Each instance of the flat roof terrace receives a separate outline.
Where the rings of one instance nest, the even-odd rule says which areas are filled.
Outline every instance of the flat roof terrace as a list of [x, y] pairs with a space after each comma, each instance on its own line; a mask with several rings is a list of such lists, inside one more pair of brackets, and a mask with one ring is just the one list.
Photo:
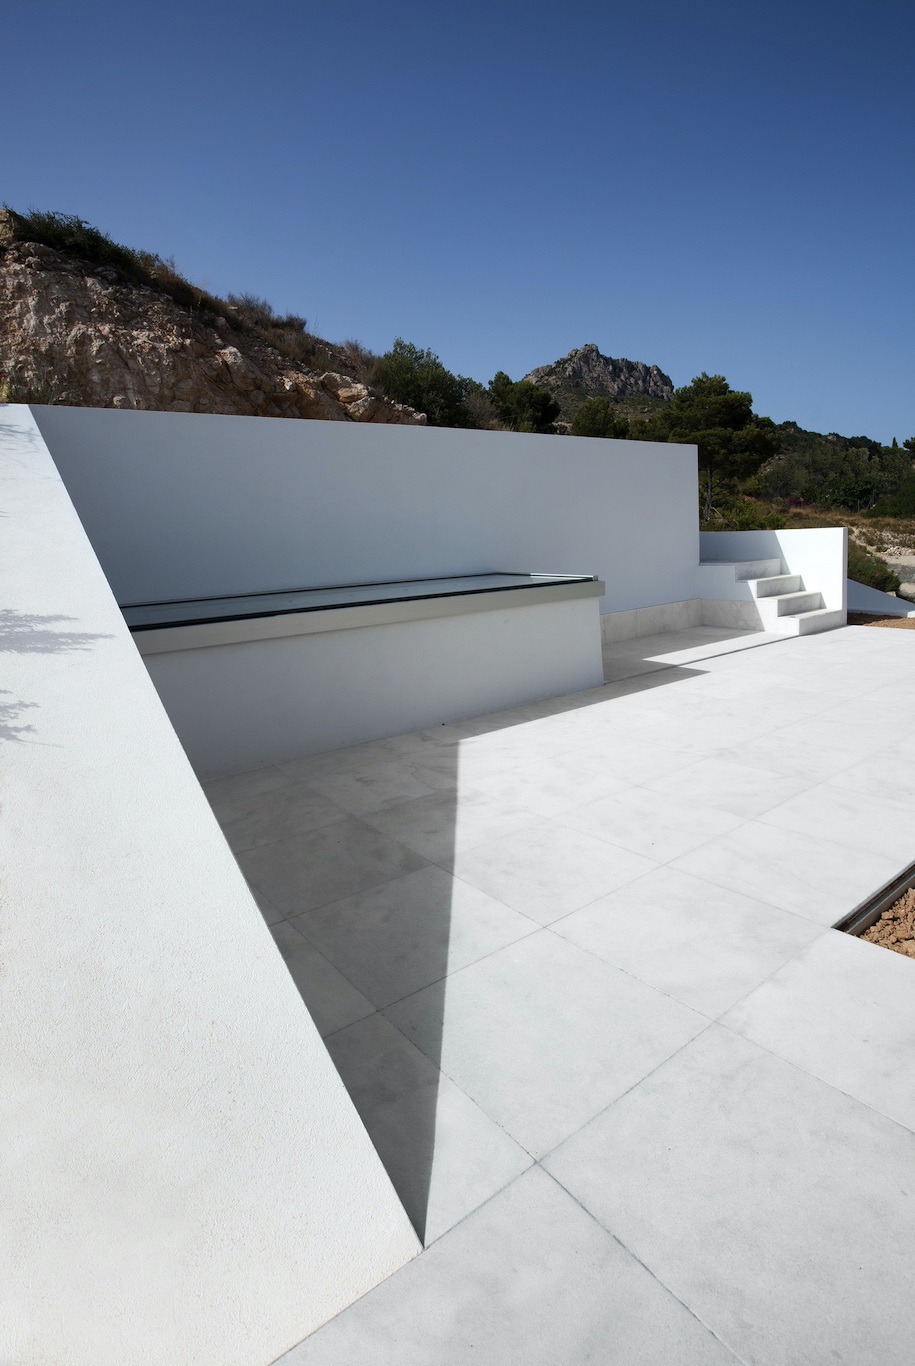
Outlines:
[[704, 629], [609, 648], [614, 681], [589, 691], [214, 780], [205, 786], [215, 813], [426, 1251], [283, 1357], [288, 1366], [466, 1366], [709, 1363], [909, 1365], [915, 1333], [915, 963], [831, 927], [915, 857], [915, 636], [851, 628], [773, 643]]

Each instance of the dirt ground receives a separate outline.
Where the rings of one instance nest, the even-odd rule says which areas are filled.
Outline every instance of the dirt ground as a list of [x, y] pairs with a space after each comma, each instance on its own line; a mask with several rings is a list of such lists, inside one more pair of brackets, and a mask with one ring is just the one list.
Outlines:
[[915, 617], [908, 618], [892, 617], [882, 617], [877, 614], [849, 611], [847, 619], [849, 625], [893, 628], [894, 629], [915, 629]]
[[860, 936], [871, 942], [911, 957], [915, 958], [915, 888], [910, 888], [895, 904], [885, 911], [877, 921]]

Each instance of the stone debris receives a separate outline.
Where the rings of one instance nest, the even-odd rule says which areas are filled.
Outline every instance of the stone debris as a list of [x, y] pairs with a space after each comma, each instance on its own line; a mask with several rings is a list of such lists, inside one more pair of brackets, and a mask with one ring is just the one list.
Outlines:
[[873, 943], [881, 945], [896, 952], [915, 958], [915, 887], [908, 890], [896, 903], [885, 911], [876, 922], [865, 931], [861, 937]]

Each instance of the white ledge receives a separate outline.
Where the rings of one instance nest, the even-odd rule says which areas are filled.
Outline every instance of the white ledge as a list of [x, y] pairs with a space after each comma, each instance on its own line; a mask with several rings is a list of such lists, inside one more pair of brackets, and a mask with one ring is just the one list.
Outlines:
[[605, 584], [597, 580], [542, 585], [537, 587], [455, 596], [444, 596], [205, 623], [149, 629], [135, 632], [133, 638], [140, 653], [144, 655], [389, 624], [588, 598], [600, 598], [606, 591]]

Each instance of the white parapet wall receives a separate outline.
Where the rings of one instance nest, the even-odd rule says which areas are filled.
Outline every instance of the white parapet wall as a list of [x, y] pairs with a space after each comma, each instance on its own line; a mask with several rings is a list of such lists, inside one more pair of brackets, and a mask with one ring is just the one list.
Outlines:
[[856, 582], [849, 579], [847, 584], [848, 610], [904, 617], [915, 617], [915, 606], [909, 601]]
[[128, 603], [501, 571], [593, 574], [606, 583], [602, 614], [677, 602], [694, 596], [698, 543], [695, 446], [453, 429], [55, 407], [32, 409], [119, 602]]
[[0, 1119], [5, 1140], [0, 1165], [0, 1360], [22, 1366], [264, 1366], [417, 1253], [417, 1239], [223, 839], [139, 656], [54, 464], [27, 408], [0, 407], [0, 568], [2, 572], [0, 751], [2, 761], [3, 944]]
[[[556, 601], [527, 602], [549, 590], [532, 590], [415, 602], [139, 632], [135, 638], [161, 698], [197, 772], [205, 778], [476, 715], [526, 702], [601, 685], [603, 677], [598, 600], [601, 583], [552, 590]], [[420, 619], [396, 619], [418, 606], [424, 610]], [[207, 633], [235, 639], [219, 644], [207, 643]]]

